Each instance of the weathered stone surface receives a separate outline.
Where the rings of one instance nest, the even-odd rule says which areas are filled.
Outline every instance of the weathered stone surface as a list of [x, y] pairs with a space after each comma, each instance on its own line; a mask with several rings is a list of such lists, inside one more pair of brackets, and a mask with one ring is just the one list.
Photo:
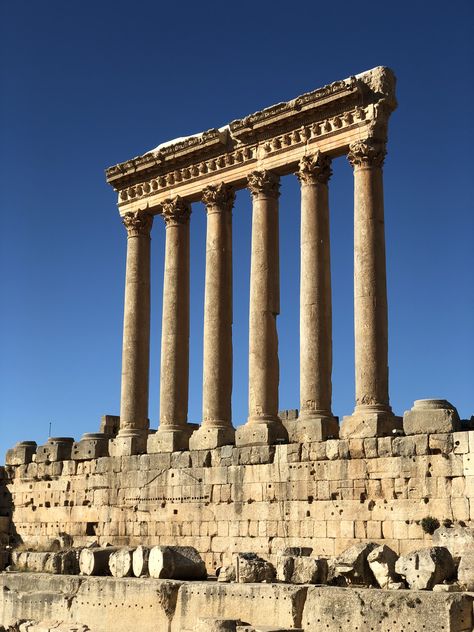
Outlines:
[[37, 443], [33, 441], [23, 441], [18, 443], [12, 448], [7, 451], [5, 461], [6, 465], [16, 466], [31, 463], [37, 448]]
[[236, 579], [236, 571], [234, 566], [224, 566], [218, 569], [217, 582], [234, 582]]
[[465, 589], [470, 591], [474, 591], [474, 550], [471, 550], [463, 552], [460, 559], [458, 570], [458, 581]]
[[328, 566], [326, 558], [317, 558], [304, 556], [300, 557], [298, 556], [278, 555], [276, 565], [276, 577], [278, 581], [295, 584], [320, 584], [325, 583], [327, 579]]
[[194, 547], [176, 546], [157, 546], [152, 548], [149, 555], [148, 564], [149, 572], [151, 577], [163, 579], [183, 579], [192, 580], [205, 579], [207, 576], [206, 566], [198, 552]]
[[400, 586], [400, 577], [395, 571], [395, 565], [398, 558], [396, 553], [386, 545], [382, 545], [377, 547], [371, 551], [367, 557], [368, 564], [375, 578], [377, 583], [380, 588], [392, 589], [394, 585]]
[[85, 433], [82, 437], [80, 441], [73, 444], [71, 455], [71, 459], [76, 460], [83, 460], [94, 459], [106, 456], [108, 456], [109, 437], [102, 433]]
[[356, 544], [346, 549], [343, 553], [333, 560], [329, 561], [328, 582], [337, 585], [363, 585], [368, 586], [374, 584], [374, 577], [367, 560], [368, 556], [377, 546], [374, 542]]
[[464, 527], [460, 525], [455, 525], [451, 527], [441, 527], [435, 530], [433, 534], [433, 544], [436, 546], [442, 546], [448, 549], [456, 563], [460, 561], [459, 560], [465, 552], [474, 551], [474, 529], [468, 527]]
[[145, 547], [140, 545], [133, 551], [132, 562], [133, 573], [135, 577], [143, 577], [149, 575], [148, 563], [149, 555], [151, 548], [149, 547]]
[[472, 597], [461, 594], [449, 594], [401, 590], [395, 591], [384, 591], [372, 589], [325, 587], [309, 587], [301, 621], [301, 625], [305, 632], [339, 632], [343, 630], [351, 631], [402, 632], [424, 630], [432, 632], [470, 632], [472, 628]]
[[275, 580], [276, 574], [274, 566], [269, 562], [261, 558], [257, 555], [253, 553], [239, 553], [236, 557], [235, 565], [236, 569], [236, 580], [240, 583], [250, 583], [271, 582]]
[[25, 572], [61, 574], [77, 574], [79, 571], [79, 550], [70, 549], [65, 551], [48, 551], [44, 552], [36, 551], [13, 551], [11, 555], [11, 562], [14, 570]]
[[455, 565], [452, 557], [448, 549], [441, 547], [428, 547], [430, 548], [421, 549], [400, 557], [395, 564], [395, 569], [398, 574], [405, 578], [410, 588], [417, 590], [430, 590], [435, 584], [439, 584], [454, 577], [455, 571]]
[[240, 623], [240, 621], [227, 619], [220, 619], [204, 618], [200, 617], [194, 629], [195, 632], [236, 632], [237, 627], [237, 623]]
[[102, 575], [107, 575], [110, 573], [109, 562], [109, 557], [119, 549], [116, 547], [106, 547], [102, 548], [85, 548], [81, 550], [79, 561], [79, 566], [81, 574], [89, 576]]
[[38, 447], [36, 453], [36, 463], [41, 463], [57, 461], [62, 461], [70, 459], [74, 439], [70, 437], [50, 437], [46, 444]]
[[134, 548], [121, 548], [111, 554], [109, 558], [109, 568], [111, 576], [118, 578], [128, 577], [132, 575], [133, 569], [133, 556]]
[[403, 427], [406, 434], [446, 433], [458, 431], [462, 428], [456, 408], [446, 400], [438, 399], [423, 399], [421, 400], [416, 400], [411, 410], [404, 413], [403, 420]]

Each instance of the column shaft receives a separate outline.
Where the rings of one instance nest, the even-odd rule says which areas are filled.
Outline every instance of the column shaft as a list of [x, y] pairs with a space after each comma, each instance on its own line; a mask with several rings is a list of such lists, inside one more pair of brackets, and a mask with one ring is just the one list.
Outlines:
[[116, 451], [122, 454], [144, 452], [148, 430], [149, 358], [150, 328], [150, 232], [153, 220], [152, 215], [138, 213], [127, 213], [122, 219], [128, 233], [125, 290], [121, 389], [120, 428], [116, 444]]
[[166, 226], [166, 235], [163, 298], [161, 352], [160, 398], [160, 425], [158, 431], [149, 441], [149, 451], [166, 452], [187, 449], [190, 431], [187, 421], [188, 404], [189, 364], [189, 276], [190, 272], [189, 231], [190, 205], [180, 198], [176, 197], [163, 203], [162, 215]]
[[346, 419], [344, 435], [373, 436], [391, 433], [395, 426], [399, 426], [399, 419], [393, 416], [389, 403], [388, 382], [388, 327], [385, 250], [383, 184], [382, 166], [385, 154], [385, 144], [369, 139], [352, 143], [348, 157], [354, 169], [354, 292], [356, 404], [353, 416]]
[[203, 192], [203, 201], [206, 205], [207, 213], [205, 292], [203, 358], [203, 419], [201, 427], [190, 439], [190, 449], [209, 449], [233, 443], [235, 433], [231, 421], [232, 369], [232, 207], [235, 195], [231, 188], [223, 183], [217, 186], [209, 186]]
[[286, 435], [278, 415], [278, 398], [279, 376], [278, 341], [276, 318], [280, 311], [279, 286], [279, 229], [278, 214], [279, 178], [270, 172], [256, 171], [247, 176], [253, 201], [252, 225], [249, 336], [249, 415], [247, 424], [237, 430], [236, 441], [237, 445], [268, 444]]
[[328, 183], [331, 174], [330, 159], [318, 153], [313, 156], [307, 156], [302, 159], [297, 175], [301, 184], [301, 273], [300, 296], [300, 414], [298, 422], [294, 424], [296, 432], [294, 439], [308, 441], [319, 441], [338, 434], [337, 420], [333, 416], [331, 410], [332, 386], [331, 380], [332, 366], [332, 322]]

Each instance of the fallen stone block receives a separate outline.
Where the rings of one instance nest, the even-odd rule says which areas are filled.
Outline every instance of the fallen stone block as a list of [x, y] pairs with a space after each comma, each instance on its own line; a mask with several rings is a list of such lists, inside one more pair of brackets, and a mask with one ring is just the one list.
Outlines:
[[271, 582], [275, 581], [276, 575], [275, 567], [269, 562], [258, 556], [254, 553], [241, 553], [237, 555], [235, 564], [236, 572], [236, 580], [240, 583], [250, 583]]
[[328, 568], [327, 560], [325, 558], [303, 557], [281, 555], [277, 557], [276, 572], [276, 577], [278, 581], [295, 584], [321, 584], [326, 583]]
[[454, 432], [461, 430], [461, 424], [458, 413], [454, 406], [446, 400], [440, 399], [424, 399], [420, 400], [416, 400], [411, 410], [404, 413], [403, 420], [403, 428], [406, 435], [419, 434], [434, 434]]
[[454, 577], [455, 573], [455, 565], [452, 557], [449, 551], [444, 547], [432, 547], [421, 549], [400, 557], [395, 564], [395, 569], [398, 574], [405, 578], [410, 588], [418, 590], [431, 590], [435, 584], [439, 584]]
[[133, 573], [135, 577], [146, 577], [149, 573], [148, 563], [149, 555], [151, 548], [143, 546], [138, 546], [133, 553], [132, 565]]
[[311, 547], [287, 547], [281, 551], [281, 555], [285, 556], [306, 557], [311, 555], [313, 548]]
[[367, 557], [367, 561], [379, 587], [387, 589], [391, 589], [393, 585], [399, 586], [401, 578], [395, 571], [395, 566], [398, 556], [392, 549], [385, 545], [375, 547]]
[[459, 565], [458, 570], [458, 581], [466, 590], [470, 591], [474, 591], [474, 550], [470, 550], [462, 554]]
[[102, 548], [85, 548], [81, 550], [79, 560], [80, 573], [87, 576], [106, 575], [110, 574], [109, 563], [109, 559], [112, 554], [118, 550], [118, 547], [104, 547]]
[[111, 575], [118, 578], [128, 577], [132, 575], [133, 569], [133, 556], [134, 548], [126, 547], [118, 550], [112, 553], [109, 558], [109, 567]]
[[465, 552], [474, 551], [474, 529], [457, 525], [450, 527], [440, 527], [433, 532], [433, 544], [436, 546], [443, 546], [449, 550], [455, 562], [458, 563], [461, 557]]
[[218, 569], [217, 578], [217, 582], [235, 582], [236, 578], [235, 566], [225, 566]]
[[194, 628], [194, 632], [236, 632], [237, 624], [241, 624], [240, 620], [230, 619], [221, 619], [203, 618], [199, 618], [197, 623]]
[[205, 564], [195, 547], [166, 546], [156, 546], [151, 549], [148, 560], [149, 573], [151, 577], [163, 579], [172, 579], [195, 580], [208, 578]]
[[332, 560], [328, 563], [328, 583], [338, 586], [351, 585], [358, 585], [369, 586], [375, 584], [375, 579], [368, 563], [367, 557], [378, 545], [372, 542], [367, 543], [359, 543], [350, 547], [337, 557]]

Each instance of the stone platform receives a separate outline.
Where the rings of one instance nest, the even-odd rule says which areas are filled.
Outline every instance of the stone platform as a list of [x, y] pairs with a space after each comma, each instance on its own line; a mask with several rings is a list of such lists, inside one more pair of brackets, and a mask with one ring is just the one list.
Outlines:
[[240, 620], [243, 626], [254, 626], [258, 629], [301, 629], [305, 632], [339, 632], [343, 631], [412, 632], [473, 632], [473, 593], [438, 593], [418, 591], [386, 591], [371, 589], [306, 586], [292, 586], [281, 584], [218, 584], [212, 581], [200, 582], [184, 582], [165, 580], [127, 578], [62, 576], [31, 573], [2, 573], [0, 577], [0, 625], [7, 627], [26, 620], [59, 622], [87, 626], [93, 632], [131, 632], [140, 620], [140, 632], [194, 632], [199, 618]]

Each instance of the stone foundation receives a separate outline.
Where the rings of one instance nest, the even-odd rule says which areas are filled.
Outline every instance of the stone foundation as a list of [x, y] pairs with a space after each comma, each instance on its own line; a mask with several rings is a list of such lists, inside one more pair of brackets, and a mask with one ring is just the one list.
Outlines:
[[315, 555], [337, 555], [353, 543], [368, 540], [384, 543], [400, 554], [431, 544], [432, 537], [423, 531], [421, 520], [427, 517], [474, 525], [474, 430], [453, 433], [344, 440], [270, 446], [235, 447], [226, 446], [212, 450], [48, 462], [6, 466], [0, 492], [0, 515], [11, 515], [12, 523], [4, 525], [13, 542], [43, 546], [61, 534], [71, 535], [75, 546], [97, 541], [114, 545], [188, 545], [196, 547], [205, 560], [209, 571], [231, 562], [234, 553], [253, 551], [274, 562], [277, 553], [287, 546], [311, 546]]

